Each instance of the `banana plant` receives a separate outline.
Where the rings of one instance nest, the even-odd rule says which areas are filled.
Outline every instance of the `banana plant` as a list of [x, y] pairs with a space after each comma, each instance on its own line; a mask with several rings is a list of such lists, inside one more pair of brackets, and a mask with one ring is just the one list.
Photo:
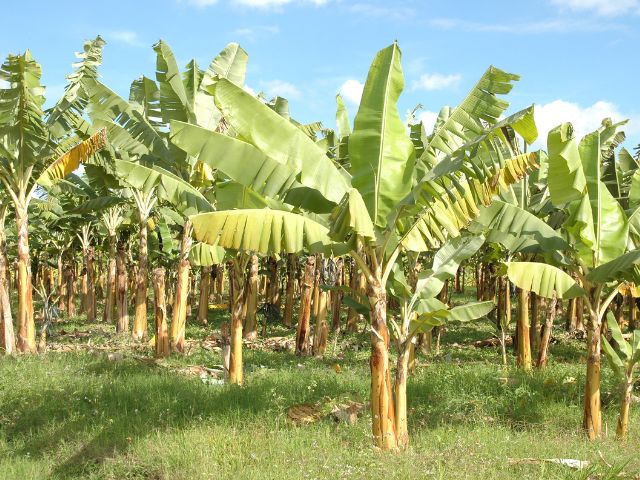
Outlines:
[[19, 55], [9, 55], [0, 68], [0, 79], [4, 80], [0, 91], [0, 180], [15, 209], [18, 235], [18, 274], [17, 349], [22, 352], [36, 352], [32, 285], [28, 233], [28, 208], [38, 185], [47, 186], [66, 176], [105, 145], [106, 135], [103, 129], [84, 139], [64, 131], [61, 136], [59, 130], [47, 122], [47, 116], [43, 110], [45, 88], [40, 84], [41, 68], [29, 51]]
[[467, 236], [450, 239], [435, 253], [431, 267], [419, 274], [415, 288], [411, 287], [407, 281], [403, 269], [399, 263], [395, 263], [389, 282], [389, 292], [397, 299], [400, 306], [400, 317], [398, 323], [391, 317], [390, 322], [392, 334], [398, 353], [394, 385], [395, 419], [399, 444], [408, 444], [407, 409], [407, 397], [406, 392], [410, 360], [415, 339], [418, 334], [430, 332], [433, 328], [445, 325], [448, 321], [470, 321], [487, 315], [494, 307], [493, 301], [475, 302], [451, 308], [437, 298], [447, 280], [453, 278], [461, 262], [473, 256], [486, 240], [481, 236]]
[[601, 332], [603, 319], [609, 305], [618, 293], [618, 286], [623, 280], [638, 281], [636, 266], [640, 261], [640, 250], [630, 249], [635, 246], [630, 231], [629, 220], [621, 204], [613, 195], [603, 180], [603, 161], [613, 155], [616, 148], [624, 139], [624, 134], [617, 129], [626, 122], [615, 124], [605, 118], [601, 127], [578, 142], [574, 135], [571, 124], [565, 123], [550, 131], [548, 138], [549, 160], [548, 182], [551, 201], [564, 212], [563, 235], [572, 247], [566, 254], [558, 256], [562, 267], [577, 275], [577, 281], [558, 267], [534, 262], [514, 262], [507, 265], [507, 273], [511, 281], [521, 288], [527, 288], [545, 297], [571, 298], [582, 296], [588, 308], [587, 339], [587, 365], [583, 420], [583, 426], [590, 439], [599, 438], [602, 429], [600, 387]]
[[[201, 70], [195, 60], [190, 61], [184, 71], [180, 71], [173, 53], [168, 45], [162, 40], [153, 46], [156, 56], [156, 81], [143, 76], [132, 83], [128, 101], [121, 98], [106, 86], [94, 79], [88, 78], [84, 85], [90, 96], [89, 114], [95, 125], [104, 125], [108, 128], [110, 144], [119, 152], [113, 166], [115, 174], [127, 182], [136, 164], [142, 167], [135, 170], [137, 184], [146, 188], [154, 182], [180, 184], [177, 179], [193, 185], [187, 196], [195, 191], [197, 199], [184, 197], [183, 193], [166, 190], [168, 201], [177, 200], [176, 208], [183, 213], [194, 205], [200, 209], [187, 214], [214, 210], [212, 203], [201, 195], [213, 186], [214, 178], [210, 168], [176, 148], [168, 140], [168, 123], [179, 120], [211, 129], [223, 129], [220, 125], [221, 116], [208, 89], [220, 76], [238, 85], [243, 85], [247, 63], [247, 54], [237, 43], [231, 43], [214, 59], [206, 70]], [[191, 246], [191, 224], [187, 217], [183, 225], [176, 289], [180, 294], [175, 297], [171, 327], [172, 349], [182, 351], [184, 344], [188, 285], [190, 273], [189, 253]], [[146, 270], [139, 270], [137, 282], [136, 316], [134, 336], [146, 326]], [[139, 263], [146, 264], [142, 253]], [[167, 180], [158, 180], [160, 174]]]
[[[344, 244], [366, 278], [371, 320], [372, 418], [375, 443], [382, 448], [392, 449], [398, 446], [396, 431], [388, 348], [389, 344], [386, 310], [386, 283], [400, 254], [403, 250], [421, 251], [437, 248], [449, 238], [457, 236], [479, 212], [479, 206], [492, 203], [493, 196], [537, 167], [538, 153], [517, 154], [509, 147], [518, 132], [531, 144], [537, 134], [532, 116], [527, 110], [501, 121], [497, 120], [509, 104], [497, 96], [509, 92], [517, 76], [490, 67], [459, 107], [443, 115], [421, 157], [416, 161], [413, 145], [398, 114], [396, 103], [403, 88], [399, 46], [395, 43], [377, 54], [365, 85], [362, 100], [348, 144], [348, 170], [328, 156], [326, 151], [299, 128], [229, 81], [221, 79], [210, 88], [217, 106], [238, 137], [230, 137], [179, 121], [171, 121], [171, 142], [192, 156], [225, 173], [230, 179], [259, 193], [291, 206], [295, 210], [284, 214], [269, 210], [222, 211], [203, 215], [198, 222], [218, 225], [215, 230], [194, 229], [195, 238], [228, 248], [247, 249], [261, 247], [270, 252], [283, 247], [280, 228], [317, 230], [324, 226], [333, 240]], [[277, 215], [277, 229], [261, 228], [258, 232], [254, 224]], [[298, 220], [293, 220], [296, 214], [305, 212]]]
[[603, 334], [602, 339], [602, 346], [610, 366], [619, 382], [622, 390], [622, 397], [619, 416], [617, 422], [616, 434], [619, 439], [623, 440], [627, 438], [628, 432], [629, 412], [634, 384], [639, 380], [635, 376], [635, 369], [638, 362], [640, 362], [640, 330], [636, 330], [631, 333], [630, 342], [625, 339], [613, 314], [610, 311], [607, 315], [607, 322], [614, 346]]

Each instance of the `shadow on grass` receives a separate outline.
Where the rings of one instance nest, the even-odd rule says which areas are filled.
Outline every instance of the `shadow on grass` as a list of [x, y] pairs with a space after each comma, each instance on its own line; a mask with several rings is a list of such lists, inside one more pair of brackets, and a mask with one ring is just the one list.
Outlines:
[[[130, 443], [159, 431], [184, 428], [190, 425], [213, 421], [222, 425], [238, 426], [259, 416], [270, 417], [266, 411], [272, 411], [275, 416], [283, 413], [285, 405], [274, 403], [274, 397], [286, 398], [286, 406], [302, 402], [313, 402], [327, 395], [353, 395], [353, 389], [349, 382], [316, 370], [304, 376], [294, 369], [278, 372], [278, 376], [255, 375], [245, 387], [205, 385], [196, 379], [161, 371], [156, 367], [135, 361], [107, 362], [102, 359], [93, 359], [75, 371], [70, 371], [61, 365], [56, 367], [72, 377], [52, 388], [28, 389], [28, 395], [13, 398], [2, 407], [15, 415], [16, 421], [4, 431], [9, 442], [24, 441], [24, 447], [16, 450], [20, 455], [45, 456], [53, 454], [62, 442], [71, 444], [89, 438], [80, 448], [55, 467], [53, 474], [60, 477], [81, 476], [90, 467], [127, 449]], [[309, 382], [313, 382], [313, 390], [309, 389]]]

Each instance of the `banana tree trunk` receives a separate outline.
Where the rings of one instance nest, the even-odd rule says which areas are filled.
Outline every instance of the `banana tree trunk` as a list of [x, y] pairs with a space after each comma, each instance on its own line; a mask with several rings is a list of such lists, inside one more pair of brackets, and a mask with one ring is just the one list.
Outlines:
[[148, 327], [147, 316], [148, 264], [148, 232], [147, 221], [146, 218], [140, 222], [139, 229], [140, 238], [139, 243], [138, 270], [137, 268], [135, 291], [135, 313], [132, 334], [133, 339], [139, 341], [146, 336]]
[[58, 291], [58, 310], [63, 313], [65, 310], [66, 286], [65, 288], [64, 274], [63, 252], [61, 252], [58, 257], [57, 277]]
[[34, 313], [32, 291], [31, 270], [29, 252], [28, 225], [28, 217], [26, 201], [24, 204], [16, 207], [17, 251], [18, 251], [17, 270], [17, 279], [18, 301], [17, 324], [18, 333], [17, 344], [17, 350], [24, 353], [36, 351]]
[[297, 255], [292, 253], [287, 255], [287, 278], [286, 283], [285, 306], [283, 322], [286, 327], [291, 327], [293, 315], [295, 286], [297, 267]]
[[545, 368], [548, 362], [548, 353], [553, 325], [557, 311], [557, 298], [554, 296], [549, 303], [545, 322], [542, 328], [541, 338], [539, 348], [537, 362], [536, 366], [539, 370]]
[[88, 322], [96, 322], [96, 311], [97, 307], [96, 300], [95, 269], [95, 251], [93, 247], [88, 247], [86, 250], [85, 262], [86, 268], [86, 280], [87, 284], [85, 301], [86, 313]]
[[4, 239], [4, 233], [0, 231], [0, 350], [6, 354], [13, 354], [15, 351], [15, 339], [11, 312], [10, 297], [10, 292], [8, 282], [8, 264]]
[[232, 309], [231, 318], [230, 347], [228, 377], [229, 383], [240, 385], [243, 383], [243, 320], [244, 304], [246, 300], [245, 289], [246, 282], [244, 273], [246, 269], [246, 263], [243, 258], [243, 254], [238, 254], [233, 263], [233, 267], [230, 273], [230, 279], [233, 285]]
[[169, 345], [169, 339], [167, 321], [167, 315], [165, 297], [165, 270], [162, 266], [154, 270], [154, 280], [153, 284], [154, 290], [154, 306], [155, 328], [155, 358], [163, 358], [169, 356], [170, 352]]
[[272, 306], [277, 310], [278, 316], [280, 313], [280, 288], [279, 275], [278, 262], [273, 257], [269, 257], [267, 261], [267, 265], [269, 273], [267, 281], [267, 295], [266, 302]]
[[370, 361], [371, 379], [371, 398], [372, 430], [376, 446], [384, 450], [394, 449], [398, 446], [393, 392], [391, 382], [391, 376], [389, 356], [389, 334], [387, 326], [386, 311], [387, 302], [385, 290], [380, 281], [381, 275], [376, 275], [376, 284], [367, 283], [367, 293], [371, 307], [370, 313], [371, 317], [371, 344], [372, 348]]
[[171, 333], [171, 343], [173, 351], [183, 352], [184, 348], [188, 298], [190, 281], [190, 265], [188, 257], [192, 242], [191, 236], [192, 228], [191, 220], [186, 220], [183, 229], [180, 257], [176, 282], [175, 296], [172, 314]]
[[397, 359], [396, 368], [396, 372], [394, 389], [395, 397], [395, 416], [396, 432], [398, 447], [403, 449], [407, 448], [409, 443], [408, 424], [407, 391], [407, 383], [410, 363], [412, 354], [412, 344], [409, 340], [403, 347]]
[[532, 366], [529, 315], [529, 291], [522, 289], [518, 289], [519, 298], [518, 305], [517, 332], [517, 340], [518, 344], [517, 357], [518, 366], [526, 370], [530, 370]]
[[209, 265], [201, 268], [201, 273], [199, 293], [198, 314], [198, 321], [205, 326], [208, 324], [208, 313], [211, 278], [211, 271], [212, 269]]
[[117, 246], [116, 267], [117, 272], [116, 285], [116, 332], [127, 332], [129, 327], [128, 304], [127, 288], [128, 284], [127, 279], [127, 275], [125, 263], [125, 252], [124, 243]]
[[303, 280], [301, 290], [301, 302], [296, 337], [296, 353], [298, 356], [307, 354], [309, 347], [309, 339], [310, 321], [312, 297], [315, 277], [316, 260], [315, 256], [309, 256], [305, 265]]
[[585, 388], [583, 425], [589, 439], [598, 439], [601, 435], [602, 422], [601, 409], [600, 380], [601, 374], [601, 331], [602, 327], [598, 312], [600, 307], [599, 301], [595, 300], [589, 307], [589, 319], [587, 331], [587, 374]]
[[66, 297], [66, 312], [69, 317], [73, 317], [75, 314], [75, 292], [76, 272], [75, 265], [72, 259], [70, 259], [66, 266], [65, 271]]
[[256, 318], [257, 314], [258, 294], [259, 278], [258, 274], [259, 270], [259, 263], [257, 255], [251, 255], [249, 263], [249, 270], [246, 285], [246, 315], [244, 321], [244, 338], [251, 340], [255, 340], [257, 337], [257, 325]]
[[633, 372], [629, 376], [628, 374], [623, 389], [623, 396], [621, 404], [620, 411], [617, 422], [616, 433], [616, 437], [620, 440], [626, 440], [628, 433], [629, 413], [633, 390], [634, 383], [633, 380]]
[[[332, 313], [332, 317], [331, 332], [339, 332], [341, 327], [341, 308], [343, 296], [343, 290], [337, 289], [332, 291], [331, 296], [331, 301], [332, 305], [331, 309]], [[344, 261], [341, 257], [336, 260], [336, 279], [335, 286], [340, 287], [344, 284]]]
[[108, 264], [105, 307], [103, 313], [103, 321], [110, 324], [114, 321], [115, 300], [116, 294], [116, 237], [111, 235], [109, 237], [109, 253]]
[[216, 289], [217, 301], [222, 302], [224, 293], [224, 288], [225, 272], [224, 263], [218, 266], [216, 278]]
[[326, 320], [327, 316], [327, 301], [328, 291], [320, 289], [320, 285], [323, 281], [321, 272], [323, 263], [328, 260], [318, 258], [317, 263], [318, 261], [320, 267], [317, 271], [316, 275], [315, 296], [314, 302], [315, 300], [317, 303], [317, 308], [314, 308], [316, 322], [315, 327], [313, 347], [313, 356], [320, 357], [325, 355], [328, 333], [328, 328]]
[[540, 299], [535, 292], [530, 292], [530, 335], [529, 333], [532, 356], [535, 354], [536, 358], [539, 352], [538, 349], [539, 339], [538, 335], [539, 331], [539, 323]]

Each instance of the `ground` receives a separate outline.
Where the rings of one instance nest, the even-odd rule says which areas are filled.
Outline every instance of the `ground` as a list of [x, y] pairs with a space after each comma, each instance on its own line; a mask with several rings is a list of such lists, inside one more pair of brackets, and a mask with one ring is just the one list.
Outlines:
[[[0, 358], [0, 479], [196, 479], [200, 478], [407, 479], [640, 478], [640, 405], [632, 406], [629, 440], [625, 443], [616, 442], [614, 433], [619, 398], [612, 375], [603, 358], [603, 398], [607, 435], [598, 442], [587, 442], [580, 428], [584, 366], [582, 343], [558, 331], [547, 370], [524, 375], [514, 367], [502, 368], [497, 348], [474, 348], [472, 341], [490, 337], [494, 326], [487, 320], [449, 327], [443, 335], [440, 355], [419, 356], [419, 364], [409, 380], [411, 447], [404, 453], [381, 453], [372, 447], [369, 415], [365, 414], [354, 426], [327, 418], [299, 427], [288, 421], [288, 408], [301, 403], [367, 401], [369, 386], [367, 333], [331, 338], [326, 359], [300, 358], [289, 352], [269, 348], [245, 349], [246, 386], [222, 386], [208, 376], [188, 375], [200, 366], [214, 367], [221, 362], [220, 355], [206, 339], [215, 332], [226, 312], [211, 308], [209, 327], [188, 326], [189, 354], [155, 362], [150, 345], [133, 346], [125, 336], [117, 336], [112, 325], [82, 323], [81, 319], [62, 321], [54, 326], [48, 354]], [[590, 462], [580, 471], [542, 459], [575, 459]], [[270, 325], [269, 336], [293, 336], [293, 331]]]

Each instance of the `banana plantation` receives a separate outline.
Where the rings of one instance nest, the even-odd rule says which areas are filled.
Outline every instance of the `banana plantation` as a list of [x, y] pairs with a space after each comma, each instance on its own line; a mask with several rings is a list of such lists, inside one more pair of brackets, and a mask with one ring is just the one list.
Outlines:
[[127, 98], [101, 80], [104, 39], [85, 41], [59, 99], [47, 97], [40, 65], [30, 52], [7, 55], [0, 71], [0, 478], [282, 478], [294, 471], [302, 478], [638, 478], [640, 342], [640, 156], [634, 145], [625, 145], [625, 123], [604, 118], [598, 129], [581, 137], [562, 117], [546, 138], [539, 138], [533, 106], [513, 112], [508, 99], [521, 77], [489, 65], [458, 105], [441, 107], [433, 128], [426, 128], [414, 111], [402, 119], [397, 104], [405, 88], [400, 45], [393, 42], [372, 59], [357, 112], [349, 112], [341, 95], [324, 100], [335, 105], [335, 125], [300, 122], [291, 116], [288, 99], [255, 93], [244, 84], [249, 55], [237, 42], [226, 45], [207, 65], [178, 61], [166, 41], [154, 44], [155, 72], [132, 79]]

